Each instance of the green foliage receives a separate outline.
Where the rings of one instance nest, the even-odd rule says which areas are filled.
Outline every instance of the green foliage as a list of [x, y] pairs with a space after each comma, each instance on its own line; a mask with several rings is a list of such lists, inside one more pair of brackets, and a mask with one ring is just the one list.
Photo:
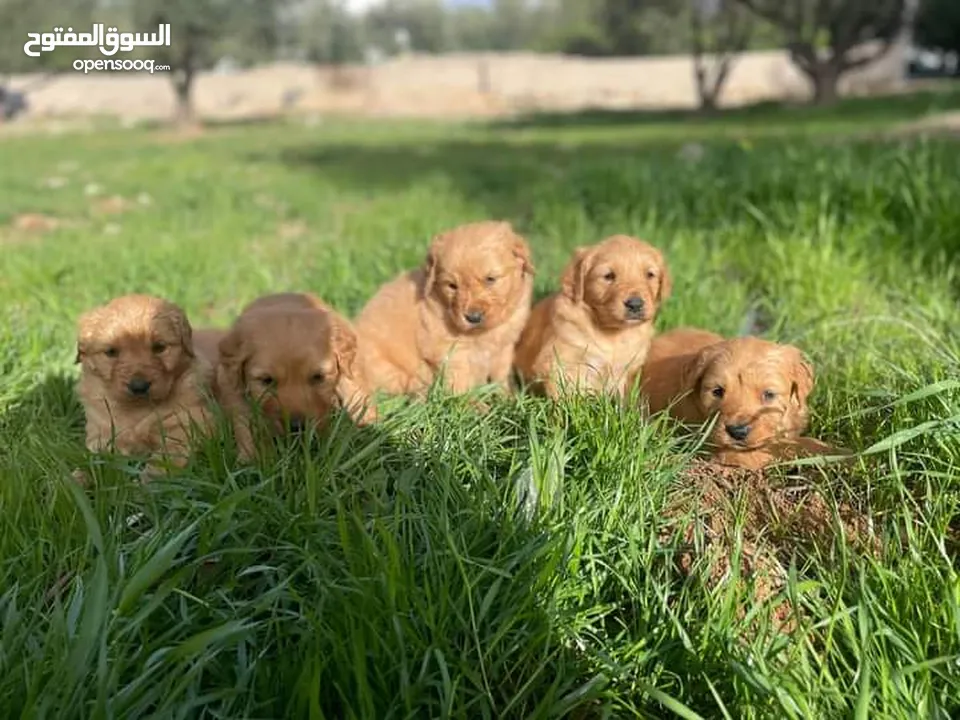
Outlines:
[[274, 0], [129, 0], [133, 21], [146, 27], [153, 27], [164, 22], [171, 25], [171, 46], [158, 49], [157, 59], [171, 65], [174, 71], [185, 70], [194, 71], [209, 67], [226, 52], [232, 51], [241, 59], [259, 59], [274, 49], [278, 43], [277, 9], [283, 4]]
[[[0, 142], [0, 716], [6, 717], [357, 717], [556, 718], [564, 717], [949, 718], [960, 712], [957, 514], [960, 507], [960, 364], [957, 244], [960, 146], [948, 140], [862, 140], [904, 120], [960, 105], [957, 94], [933, 94], [788, 112], [774, 107], [748, 108], [709, 122], [688, 116], [600, 115], [539, 119], [498, 127], [328, 122], [319, 130], [296, 123], [211, 129], [203, 138], [178, 144], [141, 129], [16, 138]], [[390, 406], [381, 425], [360, 432], [339, 418], [311, 444], [270, 445], [254, 467], [239, 468], [227, 433], [204, 445], [189, 468], [140, 486], [135, 462], [84, 452], [82, 411], [75, 398], [74, 331], [78, 313], [117, 294], [136, 291], [166, 295], [184, 305], [195, 327], [228, 324], [244, 304], [261, 293], [307, 288], [353, 316], [382, 281], [421, 262], [428, 238], [442, 228], [484, 217], [507, 217], [528, 236], [537, 266], [536, 293], [553, 291], [573, 248], [617, 231], [638, 234], [664, 249], [676, 282], [657, 327], [693, 324], [735, 335], [749, 320], [764, 337], [799, 344], [815, 363], [812, 433], [857, 450], [873, 450], [845, 471], [807, 468], [799, 477], [773, 473], [771, 482], [870, 510], [882, 543], [874, 559], [834, 525], [823, 532], [820, 547], [780, 541], [787, 586], [765, 603], [735, 577], [716, 585], [709, 560], [682, 575], [671, 560], [679, 541], [664, 528], [666, 497], [681, 484], [697, 439], [609, 403], [486, 397], [489, 413], [439, 393], [426, 403]], [[59, 230], [34, 235], [12, 228], [13, 217], [30, 211], [61, 218]], [[765, 620], [772, 604], [788, 602], [803, 610], [796, 632], [779, 631]], [[123, 214], [101, 215], [91, 186], [134, 202]], [[529, 487], [541, 490], [529, 521], [516, 508]], [[79, 466], [96, 482], [83, 491], [69, 477]]]
[[40, 33], [51, 32], [54, 27], [73, 28], [78, 31], [88, 31], [94, 22], [107, 22], [115, 14], [95, 12], [99, 6], [95, 0], [0, 0], [0, 80], [5, 73], [46, 72], [55, 72], [69, 69], [75, 59], [103, 57], [98, 49], [78, 47], [68, 48], [58, 48], [52, 52], [42, 52], [38, 58], [25, 55], [24, 45], [28, 40], [28, 33]]
[[915, 28], [915, 37], [917, 44], [926, 47], [936, 48], [948, 52], [960, 52], [960, 3], [950, 0], [923, 0]]

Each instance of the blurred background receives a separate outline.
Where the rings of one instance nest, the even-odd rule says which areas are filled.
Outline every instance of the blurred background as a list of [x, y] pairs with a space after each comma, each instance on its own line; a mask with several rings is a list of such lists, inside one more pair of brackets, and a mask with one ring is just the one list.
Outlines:
[[[714, 110], [758, 103], [831, 104], [841, 97], [903, 93], [912, 89], [950, 86], [960, 74], [960, 0], [511, 0], [0, 0], [0, 99], [7, 124], [54, 118], [114, 118], [124, 124], [155, 122], [239, 121], [299, 115], [309, 118], [338, 114], [388, 117], [463, 118], [589, 110]], [[98, 48], [64, 47], [31, 58], [23, 50], [29, 32], [49, 32], [54, 26], [88, 30], [94, 21], [117, 26], [121, 32], [152, 32], [160, 22], [171, 24], [170, 47], [143, 48], [113, 57], [152, 59], [171, 68], [170, 72], [78, 72], [72, 65], [79, 58], [104, 58]]]

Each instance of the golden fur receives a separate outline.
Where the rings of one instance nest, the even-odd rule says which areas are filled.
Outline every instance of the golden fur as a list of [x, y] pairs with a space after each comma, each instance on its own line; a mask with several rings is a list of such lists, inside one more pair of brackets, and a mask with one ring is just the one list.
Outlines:
[[577, 391], [597, 391], [625, 395], [631, 377], [643, 365], [654, 331], [654, 321], [661, 305], [671, 293], [671, 278], [661, 251], [638, 239], [623, 235], [614, 235], [593, 246], [578, 248], [563, 273], [561, 291], [542, 300], [534, 307], [516, 349], [515, 365], [519, 375], [533, 389], [557, 398], [562, 386]]
[[457, 394], [492, 381], [508, 389], [515, 345], [530, 312], [534, 269], [527, 243], [507, 222], [487, 221], [463, 225], [437, 235], [432, 241], [424, 265], [385, 284], [362, 310], [355, 322], [370, 388], [392, 394], [421, 394], [442, 373], [448, 388]]
[[205, 430], [210, 428], [211, 417], [207, 403], [212, 367], [194, 353], [191, 324], [180, 307], [161, 298], [131, 293], [85, 313], [79, 318], [76, 362], [81, 365], [78, 393], [86, 415], [86, 446], [92, 451], [102, 451], [114, 447], [120, 454], [164, 456], [178, 466], [185, 464], [189, 452], [187, 447], [192, 425]]
[[212, 368], [216, 368], [219, 362], [219, 351], [218, 347], [220, 342], [227, 334], [227, 330], [216, 328], [195, 328], [193, 331], [193, 342], [194, 350], [197, 356], [203, 358]]
[[651, 412], [661, 412], [669, 407], [672, 415], [684, 423], [701, 424], [718, 414], [710, 440], [716, 459], [723, 464], [759, 468], [795, 451], [812, 450], [818, 446], [819, 441], [801, 437], [809, 422], [808, 397], [814, 386], [814, 370], [797, 347], [770, 342], [754, 337], [726, 339], [712, 332], [690, 328], [680, 328], [658, 335], [653, 342], [640, 378], [641, 390]]
[[246, 306], [230, 330], [224, 334], [217, 347], [218, 360], [215, 385], [218, 399], [232, 420], [240, 457], [248, 460], [255, 452], [250, 423], [252, 402], [257, 404], [276, 433], [303, 430], [309, 425], [322, 426], [334, 408], [345, 408], [359, 425], [375, 420], [376, 414], [358, 377], [356, 362], [357, 339], [351, 324], [317, 297], [304, 293], [281, 293], [262, 297]]

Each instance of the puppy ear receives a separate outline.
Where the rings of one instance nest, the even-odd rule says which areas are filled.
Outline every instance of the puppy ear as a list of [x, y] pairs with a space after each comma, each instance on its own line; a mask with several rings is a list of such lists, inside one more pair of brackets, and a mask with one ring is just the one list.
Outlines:
[[441, 234], [434, 237], [431, 242], [424, 263], [423, 270], [425, 277], [423, 292], [425, 297], [431, 293], [436, 279], [436, 272], [438, 260], [442, 246], [446, 239], [446, 235]]
[[582, 302], [584, 291], [584, 285], [586, 273], [589, 268], [589, 262], [591, 254], [591, 247], [580, 247], [575, 250], [573, 256], [564, 270], [561, 279], [562, 293], [577, 303]]
[[667, 300], [671, 296], [673, 283], [672, 276], [665, 260], [661, 254], [659, 258], [660, 272], [659, 284], [657, 294], [657, 300], [659, 304]]
[[815, 383], [815, 376], [813, 366], [800, 350], [791, 346], [788, 353], [787, 366], [787, 372], [791, 382], [791, 398], [795, 398], [802, 408], [806, 405], [807, 398], [812, 391]]
[[336, 360], [338, 372], [345, 375], [352, 375], [358, 347], [358, 342], [356, 334], [353, 328], [347, 320], [331, 313], [331, 350]]
[[511, 233], [512, 243], [512, 250], [514, 257], [521, 261], [522, 271], [525, 275], [534, 275], [536, 271], [532, 258], [531, 250], [524, 237], [518, 234], [508, 224], [507, 229]]
[[682, 387], [691, 390], [694, 396], [698, 395], [701, 389], [701, 383], [704, 375], [710, 365], [718, 356], [722, 348], [722, 343], [718, 342], [703, 348], [681, 368]]
[[219, 365], [218, 375], [222, 374], [232, 388], [237, 391], [241, 391], [245, 383], [245, 369], [248, 353], [247, 345], [243, 339], [242, 327], [237, 322], [218, 344]]
[[181, 346], [185, 354], [189, 357], [194, 358], [195, 354], [193, 343], [193, 335], [192, 326], [185, 312], [175, 304], [171, 310], [171, 315], [174, 326], [178, 334]]
[[75, 364], [80, 364], [84, 358], [89, 353], [90, 343], [97, 335], [97, 329], [101, 319], [104, 310], [100, 307], [85, 311], [78, 319], [76, 333], [76, 347]]

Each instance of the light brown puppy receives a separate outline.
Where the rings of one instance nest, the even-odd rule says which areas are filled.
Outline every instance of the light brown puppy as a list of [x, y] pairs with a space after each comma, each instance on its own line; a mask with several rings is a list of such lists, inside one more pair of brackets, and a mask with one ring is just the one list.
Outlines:
[[138, 294], [119, 297], [85, 313], [79, 318], [76, 362], [81, 365], [78, 393], [86, 414], [86, 446], [92, 451], [103, 451], [112, 446], [121, 454], [163, 456], [179, 467], [185, 464], [189, 454], [188, 443], [192, 426], [204, 430], [210, 429], [209, 396], [212, 367], [194, 353], [191, 325], [181, 307], [160, 298]]
[[380, 288], [355, 320], [370, 387], [391, 394], [422, 394], [442, 372], [447, 387], [457, 394], [492, 381], [508, 389], [515, 345], [530, 312], [534, 270], [528, 244], [507, 222], [486, 221], [463, 225], [437, 235], [431, 242], [424, 266], [404, 274]]
[[323, 426], [334, 408], [344, 408], [359, 425], [376, 420], [376, 413], [358, 375], [356, 363], [357, 339], [351, 324], [317, 297], [306, 293], [280, 293], [259, 298], [245, 307], [232, 327], [219, 342], [215, 386], [218, 399], [232, 420], [240, 457], [245, 460], [252, 458], [255, 451], [250, 421], [253, 417], [252, 404], [258, 405], [275, 434], [304, 431], [310, 426]]
[[814, 370], [798, 348], [751, 337], [726, 339], [712, 332], [690, 328], [680, 328], [658, 335], [653, 342], [640, 378], [641, 390], [651, 412], [661, 412], [669, 407], [672, 415], [686, 424], [701, 424], [718, 414], [717, 421], [709, 441], [717, 462], [758, 469], [792, 454], [825, 446], [817, 441], [801, 438], [809, 422], [808, 397], [814, 387]]
[[533, 390], [557, 397], [562, 388], [578, 392], [609, 392], [624, 397], [632, 375], [643, 365], [653, 334], [656, 314], [671, 292], [671, 278], [665, 261], [659, 250], [638, 239], [623, 235], [614, 235], [593, 246], [577, 249], [563, 274], [561, 291], [542, 300], [534, 307], [517, 347], [515, 362], [518, 373]]

